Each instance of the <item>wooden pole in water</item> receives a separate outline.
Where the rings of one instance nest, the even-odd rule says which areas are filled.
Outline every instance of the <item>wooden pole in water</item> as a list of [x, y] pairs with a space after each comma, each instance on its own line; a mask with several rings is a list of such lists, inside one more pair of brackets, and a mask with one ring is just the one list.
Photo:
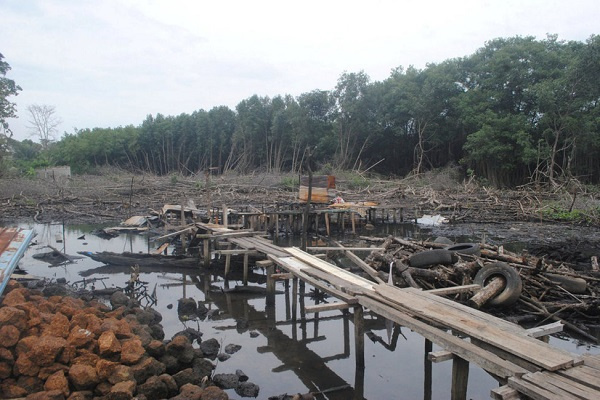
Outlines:
[[363, 310], [362, 306], [357, 306], [359, 307], [354, 307], [354, 315], [355, 337], [356, 366], [357, 369], [364, 369], [365, 365], [364, 354], [364, 325]]
[[302, 250], [306, 251], [307, 244], [308, 240], [308, 223], [310, 208], [312, 197], [312, 182], [313, 174], [311, 166], [311, 161], [312, 153], [310, 147], [307, 149], [308, 155], [307, 153], [306, 163], [308, 174], [308, 191], [306, 204], [303, 216], [303, 225], [302, 246]]
[[428, 356], [431, 351], [432, 353], [432, 343], [429, 339], [425, 339], [425, 343], [424, 366], [424, 393], [423, 400], [432, 400], [432, 362], [430, 361]]
[[211, 253], [210, 248], [210, 239], [205, 239], [203, 240], [204, 260], [204, 267], [207, 268], [210, 266]]
[[467, 391], [469, 371], [469, 362], [455, 355], [453, 359], [452, 372], [452, 379], [451, 400], [465, 400], [467, 395]]
[[324, 215], [327, 236], [330, 236], [330, 228], [329, 213], [327, 212], [325, 212]]
[[296, 321], [297, 317], [298, 297], [298, 278], [294, 276], [293, 280], [292, 289], [292, 321]]
[[275, 303], [275, 281], [272, 277], [273, 274], [275, 270], [275, 268], [274, 264], [273, 264], [268, 267], [267, 268], [267, 289], [266, 304], [269, 305], [274, 305]]
[[248, 253], [244, 253], [243, 264], [243, 285], [246, 286], [248, 285], [248, 281], [249, 257]]

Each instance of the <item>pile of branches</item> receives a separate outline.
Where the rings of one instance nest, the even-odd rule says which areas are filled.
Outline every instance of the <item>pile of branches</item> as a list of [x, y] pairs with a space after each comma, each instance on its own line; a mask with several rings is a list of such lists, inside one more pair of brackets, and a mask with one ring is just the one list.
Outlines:
[[[509, 305], [499, 306], [484, 304], [482, 310], [511, 321], [533, 327], [556, 321], [563, 323], [566, 329], [594, 343], [599, 339], [590, 332], [600, 326], [600, 274], [596, 258], [591, 258], [588, 270], [576, 271], [570, 263], [530, 255], [526, 252], [520, 255], [504, 250], [502, 246], [496, 246], [485, 244], [468, 244], [478, 247], [476, 254], [466, 254], [456, 253], [453, 261], [421, 267], [411, 267], [410, 259], [417, 253], [437, 249], [448, 249], [449, 244], [427, 241], [412, 241], [391, 237], [385, 239], [369, 237], [362, 237], [369, 241], [383, 241], [378, 250], [371, 253], [365, 261], [373, 268], [378, 271], [382, 279], [387, 280], [391, 270], [395, 286], [406, 287], [411, 286], [427, 290], [467, 286], [473, 283], [477, 272], [487, 265], [500, 262], [514, 269], [522, 281], [522, 289], [516, 301]], [[466, 290], [450, 295], [454, 300], [473, 306], [473, 294]]]

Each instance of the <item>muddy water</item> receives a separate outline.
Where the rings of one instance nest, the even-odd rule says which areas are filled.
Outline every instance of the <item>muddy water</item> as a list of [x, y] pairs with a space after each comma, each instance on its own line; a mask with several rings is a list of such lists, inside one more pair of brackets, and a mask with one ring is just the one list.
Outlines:
[[[179, 270], [141, 271], [140, 278], [149, 292], [156, 290], [157, 305], [152, 306], [162, 314], [166, 338], [188, 327], [201, 330], [204, 339], [215, 338], [223, 345], [237, 344], [243, 347], [228, 360], [216, 363], [216, 373], [232, 373], [241, 368], [260, 389], [259, 398], [264, 399], [286, 393], [291, 394], [348, 386], [344, 389], [327, 393], [327, 399], [449, 399], [451, 384], [451, 362], [432, 364], [430, 373], [425, 362], [425, 341], [421, 336], [398, 326], [388, 327], [385, 320], [374, 315], [366, 315], [367, 335], [365, 342], [365, 370], [355, 371], [354, 329], [352, 316], [336, 311], [302, 315], [299, 310], [296, 320], [292, 319], [291, 289], [278, 281], [274, 305], [268, 305], [263, 295], [223, 292], [228, 288], [241, 285], [241, 281], [225, 280], [217, 274], [201, 273], [199, 268], [197, 273]], [[72, 263], [53, 266], [33, 258], [34, 254], [48, 251], [47, 244], [74, 256], [80, 251], [146, 252], [153, 247], [145, 235], [124, 235], [108, 240], [89, 234], [99, 226], [50, 224], [44, 225], [19, 224], [23, 228], [35, 229], [37, 236], [19, 266], [31, 274], [50, 279], [65, 278], [72, 285], [78, 287], [124, 287], [130, 277], [130, 268], [109, 267], [85, 257]], [[489, 399], [489, 391], [499, 384], [485, 372], [476, 366], [470, 366], [468, 398]], [[436, 229], [416, 227], [412, 225], [384, 225], [376, 231], [362, 232], [366, 236], [383, 235], [418, 238], [441, 234]], [[209, 318], [183, 321], [177, 314], [177, 301], [189, 297], [203, 303], [209, 311]], [[575, 353], [600, 352], [596, 347], [569, 341], [553, 339], [553, 343]], [[318, 304], [321, 300], [310, 297], [311, 287], [307, 284], [300, 302], [306, 305]], [[265, 272], [259, 269], [252, 276], [252, 286], [264, 286]], [[455, 240], [477, 240], [464, 231], [451, 233]], [[233, 400], [240, 397], [231, 389], [228, 393]]]

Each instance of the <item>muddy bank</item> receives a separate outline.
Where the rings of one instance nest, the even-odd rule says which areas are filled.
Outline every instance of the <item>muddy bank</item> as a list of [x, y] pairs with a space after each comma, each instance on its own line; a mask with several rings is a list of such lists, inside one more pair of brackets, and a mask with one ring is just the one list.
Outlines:
[[216, 339], [202, 339], [200, 332], [187, 329], [174, 335], [172, 339], [165, 341], [159, 312], [143, 309], [121, 292], [115, 292], [110, 299], [111, 307], [98, 300], [70, 297], [66, 286], [54, 285], [36, 289], [27, 289], [11, 279], [0, 305], [0, 398], [55, 399], [209, 399], [227, 399], [228, 395], [222, 389], [233, 389], [241, 397], [256, 397], [259, 390], [241, 370], [228, 374], [214, 374], [215, 359], [232, 355], [237, 349], [234, 345], [226, 347], [223, 353]]

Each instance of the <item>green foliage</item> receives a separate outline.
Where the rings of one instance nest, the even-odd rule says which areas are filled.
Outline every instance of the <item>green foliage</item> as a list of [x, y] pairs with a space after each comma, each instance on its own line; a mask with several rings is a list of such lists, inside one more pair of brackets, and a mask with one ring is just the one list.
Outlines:
[[8, 100], [10, 96], [18, 96], [18, 92], [22, 90], [20, 86], [16, 85], [14, 80], [6, 78], [6, 75], [11, 68], [9, 64], [5, 61], [3, 61], [4, 57], [2, 53], [0, 53], [0, 134], [4, 135], [6, 133], [11, 134], [8, 124], [6, 120], [8, 118], [16, 117], [16, 104]]
[[570, 211], [567, 209], [559, 205], [553, 205], [543, 209], [542, 214], [545, 218], [553, 220], [568, 222], [580, 222], [587, 223], [592, 222], [590, 218], [589, 212], [585, 212], [584, 210], [574, 209]]
[[299, 185], [299, 177], [289, 176], [286, 176], [282, 177], [280, 185], [285, 189], [289, 191], [294, 191], [298, 189]]

